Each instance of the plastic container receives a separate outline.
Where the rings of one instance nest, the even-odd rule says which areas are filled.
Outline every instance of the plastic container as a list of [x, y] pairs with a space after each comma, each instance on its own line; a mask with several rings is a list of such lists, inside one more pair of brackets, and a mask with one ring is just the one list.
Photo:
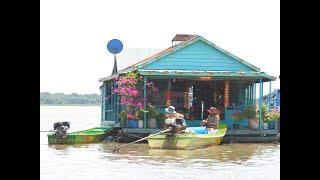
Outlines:
[[156, 128], [157, 126], [157, 124], [156, 119], [149, 119], [147, 125], [148, 128]]
[[208, 134], [207, 128], [205, 127], [190, 127], [188, 128], [192, 129], [192, 131], [196, 134]]
[[137, 128], [138, 126], [138, 120], [128, 120], [128, 124], [130, 128]]
[[138, 120], [138, 128], [143, 128], [143, 120]]

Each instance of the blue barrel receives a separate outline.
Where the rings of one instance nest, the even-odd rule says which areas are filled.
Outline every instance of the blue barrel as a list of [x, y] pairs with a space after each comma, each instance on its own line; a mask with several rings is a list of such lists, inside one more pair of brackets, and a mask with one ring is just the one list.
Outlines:
[[192, 129], [195, 134], [208, 134], [207, 128], [205, 127], [190, 127], [188, 128]]

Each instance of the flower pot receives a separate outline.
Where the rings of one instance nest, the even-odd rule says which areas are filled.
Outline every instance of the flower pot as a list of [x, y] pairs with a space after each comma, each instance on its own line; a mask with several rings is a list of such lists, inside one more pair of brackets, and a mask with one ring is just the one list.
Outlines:
[[157, 126], [157, 124], [156, 119], [151, 118], [153, 119], [148, 119], [147, 127], [150, 128], [156, 128]]
[[233, 129], [240, 129], [240, 124], [238, 124], [234, 123], [233, 125]]
[[143, 120], [138, 120], [138, 128], [143, 128]]
[[133, 119], [129, 120], [128, 119], [128, 124], [130, 128], [137, 128], [138, 126], [138, 121]]
[[268, 124], [268, 128], [271, 129], [275, 129], [276, 123], [277, 122], [273, 121], [269, 123]]
[[250, 119], [249, 122], [249, 128], [252, 129], [258, 129], [258, 124], [259, 126], [258, 119]]

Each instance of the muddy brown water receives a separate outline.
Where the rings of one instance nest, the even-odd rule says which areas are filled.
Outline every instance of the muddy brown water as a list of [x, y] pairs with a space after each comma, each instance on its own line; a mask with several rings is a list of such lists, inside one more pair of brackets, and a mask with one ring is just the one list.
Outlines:
[[[143, 179], [157, 180], [172, 179], [176, 180], [185, 179], [247, 179], [255, 180], [260, 179], [280, 179], [280, 144], [226, 144], [188, 151], [182, 150], [155, 150], [149, 149], [147, 144], [136, 144], [128, 146], [120, 150], [119, 153], [113, 153], [114, 144], [110, 143], [105, 143], [78, 145], [48, 145], [46, 133], [40, 132], [40, 176], [42, 180], [70, 179], [74, 180], [81, 179], [124, 179], [136, 180]], [[40, 118], [41, 122], [40, 126], [41, 130], [51, 130], [53, 122], [60, 121], [71, 121], [71, 126], [70, 131], [74, 131], [86, 129], [92, 127], [99, 126], [100, 120], [100, 107], [96, 106], [40, 106]]]

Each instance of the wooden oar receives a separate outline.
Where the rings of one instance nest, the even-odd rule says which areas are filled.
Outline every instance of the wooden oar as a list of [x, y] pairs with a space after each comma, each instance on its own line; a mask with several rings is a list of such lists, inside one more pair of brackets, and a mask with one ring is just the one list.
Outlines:
[[159, 132], [148, 136], [135, 141], [124, 145], [117, 147], [116, 145], [115, 148], [113, 151], [114, 152], [119, 152], [120, 148], [122, 148], [129, 145], [142, 141], [154, 136], [164, 133], [170, 131], [170, 129], [166, 129], [168, 130], [161, 131]]

